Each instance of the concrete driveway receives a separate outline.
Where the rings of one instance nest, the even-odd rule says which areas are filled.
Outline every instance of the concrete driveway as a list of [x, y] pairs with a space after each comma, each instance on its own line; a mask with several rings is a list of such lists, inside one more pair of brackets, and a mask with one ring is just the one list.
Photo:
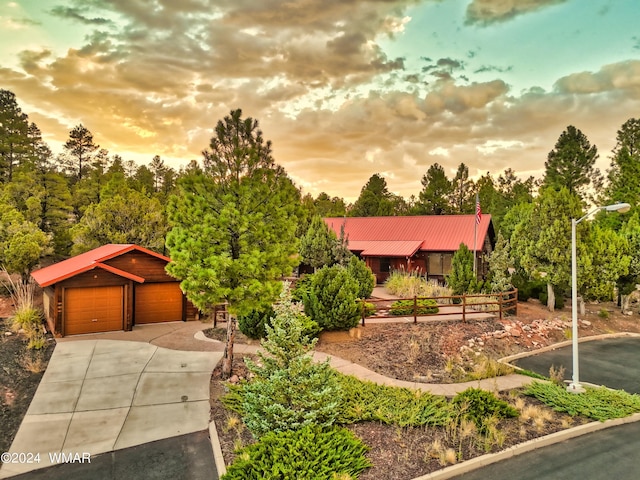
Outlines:
[[5, 463], [0, 470], [0, 478], [52, 465], [57, 463], [50, 454], [65, 453], [92, 455], [207, 429], [209, 424], [209, 383], [212, 370], [222, 356], [222, 352], [202, 352], [170, 350], [146, 343], [108, 340], [87, 340], [61, 343], [57, 345], [44, 375], [9, 452], [39, 454], [39, 462], [23, 464]]

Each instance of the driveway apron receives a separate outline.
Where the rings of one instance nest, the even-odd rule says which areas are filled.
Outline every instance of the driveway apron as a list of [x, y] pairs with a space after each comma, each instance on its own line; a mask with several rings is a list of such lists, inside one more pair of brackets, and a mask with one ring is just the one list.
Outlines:
[[176, 351], [141, 342], [105, 340], [88, 340], [58, 343], [30, 406], [10, 449], [11, 453], [39, 454], [39, 461], [31, 463], [5, 463], [0, 470], [1, 478], [56, 464], [59, 453], [85, 455], [94, 455], [207, 429], [209, 424], [209, 385], [211, 372], [222, 356], [221, 352]]

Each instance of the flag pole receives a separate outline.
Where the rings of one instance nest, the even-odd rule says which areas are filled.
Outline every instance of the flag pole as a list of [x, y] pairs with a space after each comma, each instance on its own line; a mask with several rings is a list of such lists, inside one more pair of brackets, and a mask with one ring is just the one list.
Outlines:
[[473, 274], [477, 279], [477, 228], [481, 218], [481, 211], [479, 199], [479, 195], [480, 194], [476, 193], [476, 200], [474, 222], [474, 243], [473, 266]]

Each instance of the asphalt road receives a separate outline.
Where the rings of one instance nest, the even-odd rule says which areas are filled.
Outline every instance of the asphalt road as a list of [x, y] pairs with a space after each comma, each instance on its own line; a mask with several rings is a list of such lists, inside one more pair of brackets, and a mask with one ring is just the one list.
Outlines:
[[[512, 480], [563, 480], [571, 478], [590, 480], [634, 480], [640, 478], [638, 455], [640, 448], [640, 421], [599, 431], [523, 454], [454, 478], [462, 480]], [[618, 338], [579, 343], [580, 381], [625, 390], [630, 393], [640, 393], [640, 338]], [[570, 346], [513, 361], [518, 366], [548, 376], [550, 366], [565, 366], [565, 379], [572, 379], [572, 350]]]
[[[580, 383], [585, 382], [597, 385], [604, 385], [611, 388], [624, 390], [630, 393], [640, 393], [640, 337], [623, 337], [579, 343]], [[548, 377], [551, 365], [557, 367], [564, 366], [565, 370], [565, 379], [570, 380], [572, 376], [572, 348], [570, 346], [516, 360], [512, 364]]]
[[90, 463], [72, 463], [62, 464], [11, 477], [16, 480], [150, 480], [218, 480], [218, 476], [213, 457], [211, 444], [207, 431], [203, 431], [157, 441], [93, 456]]
[[635, 480], [640, 478], [638, 470], [638, 452], [640, 448], [640, 421], [610, 428], [589, 434], [523, 454], [456, 477], [460, 480], [560, 480], [573, 479], [596, 480]]

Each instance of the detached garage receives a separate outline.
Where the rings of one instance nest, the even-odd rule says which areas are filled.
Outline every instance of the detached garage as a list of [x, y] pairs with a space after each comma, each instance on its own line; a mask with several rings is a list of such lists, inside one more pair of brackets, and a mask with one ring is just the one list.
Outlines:
[[43, 289], [44, 308], [50, 330], [61, 336], [123, 330], [131, 330], [134, 325], [195, 319], [199, 312], [186, 298], [180, 289], [179, 282], [165, 273], [165, 266], [171, 259], [152, 251], [132, 244], [109, 244], [34, 272], [32, 276]]

